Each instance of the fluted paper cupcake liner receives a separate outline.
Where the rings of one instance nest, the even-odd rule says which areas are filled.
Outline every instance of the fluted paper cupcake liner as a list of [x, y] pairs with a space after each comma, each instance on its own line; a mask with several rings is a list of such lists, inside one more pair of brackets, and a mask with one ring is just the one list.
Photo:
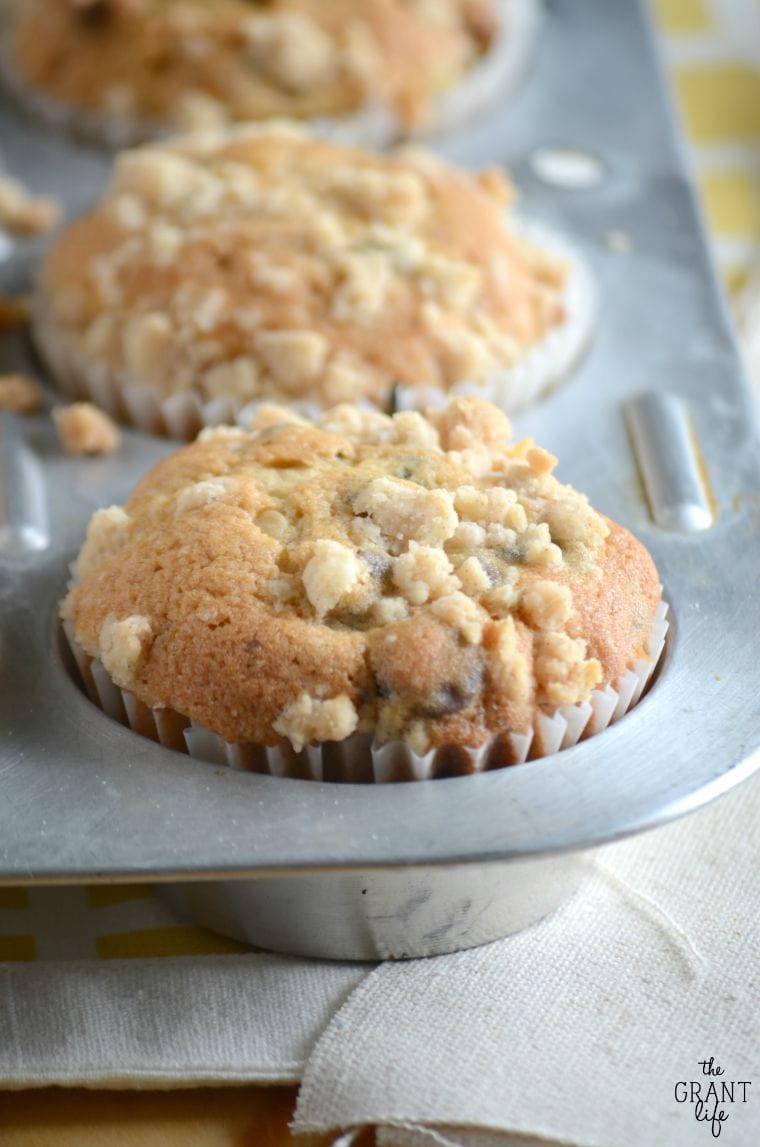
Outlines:
[[230, 743], [169, 708], [149, 708], [132, 693], [116, 686], [99, 660], [86, 653], [77, 642], [70, 622], [63, 627], [89, 697], [105, 714], [143, 736], [202, 761], [228, 766], [240, 770], [287, 778], [356, 783], [381, 783], [424, 780], [483, 772], [549, 756], [603, 731], [637, 704], [661, 656], [667, 633], [667, 604], [662, 600], [657, 608], [650, 637], [649, 657], [639, 659], [611, 685], [593, 691], [588, 702], [561, 706], [551, 715], [539, 714], [529, 734], [502, 733], [480, 747], [442, 746], [419, 756], [404, 741], [377, 745], [369, 733], [357, 733], [343, 741], [308, 746], [298, 753], [289, 745], [269, 747], [248, 743]]
[[[530, 61], [541, 22], [539, 0], [497, 0], [501, 29], [493, 46], [452, 89], [438, 98], [431, 123], [411, 132], [406, 131], [391, 108], [383, 105], [369, 105], [358, 112], [339, 119], [315, 118], [310, 124], [319, 132], [344, 142], [385, 148], [404, 136], [420, 137], [451, 131], [500, 99], [506, 98], [520, 81]], [[10, 29], [14, 4], [10, 3], [0, 15], [0, 79], [15, 98], [45, 123], [116, 149], [172, 135], [172, 129], [160, 121], [81, 108], [58, 100], [29, 85], [17, 69], [12, 55]]]
[[[165, 396], [121, 370], [114, 370], [105, 363], [86, 357], [76, 337], [63, 331], [54, 321], [47, 301], [39, 291], [32, 307], [33, 334], [38, 351], [60, 388], [72, 399], [92, 401], [119, 421], [147, 433], [190, 442], [202, 428], [224, 424], [238, 424], [246, 428], [261, 401], [277, 401], [272, 398], [246, 403], [228, 396], [205, 401], [199, 393], [188, 390]], [[476, 394], [514, 414], [569, 377], [591, 338], [595, 319], [595, 295], [591, 275], [579, 255], [551, 229], [520, 224], [519, 235], [564, 261], [569, 269], [563, 300], [566, 312], [564, 320], [524, 354], [514, 366], [495, 372], [481, 383], [462, 381], [447, 391], [433, 387], [396, 387], [395, 409], [408, 410], [441, 405], [455, 394]], [[319, 415], [321, 407], [307, 400], [287, 403], [292, 410], [311, 416]]]

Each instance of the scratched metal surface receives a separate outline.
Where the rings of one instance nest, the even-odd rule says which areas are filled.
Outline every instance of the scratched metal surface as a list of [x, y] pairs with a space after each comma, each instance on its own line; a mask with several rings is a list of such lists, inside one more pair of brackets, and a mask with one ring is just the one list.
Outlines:
[[[702, 804], [747, 776], [759, 762], [760, 718], [754, 633], [760, 632], [760, 595], [756, 594], [760, 479], [755, 417], [672, 122], [642, 7], [627, 0], [558, 0], [548, 5], [543, 39], [532, 74], [509, 105], [440, 144], [442, 151], [468, 164], [507, 163], [518, 181], [531, 215], [568, 233], [591, 265], [599, 287], [600, 315], [594, 346], [574, 379], [517, 424], [561, 457], [560, 476], [587, 491], [595, 505], [631, 528], [649, 546], [661, 571], [674, 622], [666, 662], [654, 689], [628, 717], [598, 737], [551, 759], [482, 776], [405, 786], [340, 787], [246, 775], [189, 760], [137, 737], [94, 710], [67, 675], [53, 640], [56, 605], [92, 509], [125, 498], [138, 474], [172, 446], [129, 432], [124, 452], [114, 459], [78, 461], [61, 456], [46, 416], [20, 421], [5, 417], [0, 532], [0, 881], [19, 883], [144, 877], [180, 880], [294, 871], [503, 859], [589, 845], [662, 822]], [[655, 526], [641, 484], [624, 417], [627, 401], [647, 390], [685, 403], [711, 485], [718, 516], [710, 529], [685, 533], [690, 515], [664, 514]], [[40, 128], [6, 103], [0, 109], [0, 144], [4, 164], [38, 190], [59, 193], [73, 215], [95, 198], [108, 173], [108, 157]], [[536, 176], [531, 159], [539, 147], [579, 148], [600, 157], [606, 173], [597, 187], [572, 191], [548, 185]], [[39, 256], [40, 244], [20, 244], [0, 265], [3, 288], [25, 286]], [[0, 369], [35, 369], [26, 345], [5, 340]], [[656, 481], [673, 481], [679, 499], [679, 473], [653, 444]], [[611, 251], [606, 236], [621, 231], [631, 238], [630, 254]]]

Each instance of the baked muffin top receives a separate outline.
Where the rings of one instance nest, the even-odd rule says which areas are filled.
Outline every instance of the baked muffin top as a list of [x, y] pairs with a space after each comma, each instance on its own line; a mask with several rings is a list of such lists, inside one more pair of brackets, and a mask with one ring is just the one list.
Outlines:
[[19, 0], [13, 44], [14, 65], [24, 81], [60, 102], [115, 119], [169, 125], [189, 130], [271, 117], [344, 117], [374, 103], [391, 108], [402, 126], [422, 125], [432, 116], [436, 97], [451, 88], [489, 47], [499, 28], [492, 0], [218, 0]]
[[150, 386], [162, 395], [194, 389], [205, 399], [232, 397], [242, 404], [253, 399], [306, 400], [320, 408], [361, 398], [388, 410], [396, 384], [446, 389], [463, 380], [481, 381], [508, 369], [563, 321], [566, 264], [519, 238], [506, 216], [511, 188], [499, 171], [467, 174], [416, 148], [386, 155], [319, 140], [304, 129], [281, 124], [189, 138], [124, 152], [118, 160], [110, 188], [98, 206], [64, 233], [46, 260], [40, 290], [47, 321], [90, 362], [101, 363], [120, 378]]
[[418, 753], [444, 745], [479, 746], [501, 732], [528, 732], [537, 714], [588, 699], [595, 686], [613, 682], [647, 652], [660, 581], [649, 554], [627, 531], [594, 511], [584, 496], [551, 475], [556, 459], [527, 439], [511, 443], [509, 422], [498, 409], [476, 398], [457, 398], [441, 410], [387, 416], [342, 405], [311, 424], [278, 407], [262, 407], [251, 432], [228, 428], [204, 431], [197, 442], [164, 460], [143, 479], [125, 506], [100, 510], [93, 517], [62, 612], [86, 652], [100, 658], [113, 680], [151, 706], [170, 707], [231, 741], [274, 745], [343, 740], [357, 730], [373, 731], [379, 743], [404, 739]]

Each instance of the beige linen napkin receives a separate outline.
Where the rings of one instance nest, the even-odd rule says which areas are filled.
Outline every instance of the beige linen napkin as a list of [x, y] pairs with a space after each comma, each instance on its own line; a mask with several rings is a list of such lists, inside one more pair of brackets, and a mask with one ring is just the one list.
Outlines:
[[175, 959], [83, 960], [0, 964], [0, 1087], [35, 1087], [54, 1083], [71, 1086], [167, 1087], [230, 1082], [286, 1083], [298, 1081], [313, 1043], [348, 994], [368, 973], [363, 965], [330, 963], [262, 954]]
[[[437, 1126], [436, 1135], [399, 1139], [410, 1147], [433, 1147], [440, 1142], [473, 1143], [454, 1128], [480, 1128], [582, 1147], [684, 1147], [712, 1141], [710, 1124], [695, 1120], [695, 1104], [676, 1102], [676, 1083], [709, 1082], [698, 1062], [712, 1057], [724, 1073], [718, 1082], [747, 1081], [746, 1101], [720, 1104], [727, 1116], [720, 1128], [720, 1141], [733, 1147], [758, 1147], [760, 1138], [760, 776], [705, 809], [675, 824], [601, 850], [591, 862], [588, 881], [558, 914], [520, 935], [476, 950], [433, 960], [381, 965], [357, 987], [331, 1021], [307, 1062], [296, 1117], [299, 1132], [357, 1125]], [[487, 1135], [488, 1145], [510, 1141]]]

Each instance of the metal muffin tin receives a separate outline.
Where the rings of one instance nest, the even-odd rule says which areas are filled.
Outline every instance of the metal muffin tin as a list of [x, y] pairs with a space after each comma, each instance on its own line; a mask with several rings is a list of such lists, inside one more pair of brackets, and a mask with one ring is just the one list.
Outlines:
[[[181, 911], [257, 945], [320, 956], [364, 959], [431, 954], [476, 945], [522, 927], [548, 912], [579, 882], [592, 847], [694, 810], [748, 776], [757, 765], [760, 734], [754, 634], [760, 632], [760, 595], [756, 594], [760, 506], [760, 443], [753, 409], [670, 112], [643, 5], [621, 0], [559, 0], [549, 5], [534, 71], [509, 105], [438, 144], [450, 157], [470, 165], [505, 163], [513, 172], [532, 216], [569, 234], [598, 280], [599, 318], [594, 345], [577, 375], [516, 426], [560, 456], [559, 475], [589, 493], [593, 504], [632, 529], [654, 554], [672, 610], [668, 649], [655, 684], [637, 708], [607, 732], [549, 759], [479, 776], [405, 785], [337, 786], [243, 774], [171, 753], [110, 721], [90, 704], [71, 677], [57, 638], [56, 608], [90, 514], [97, 506], [125, 499], [140, 472], [174, 446], [127, 431], [124, 451], [114, 458], [76, 461], [61, 454], [48, 417], [3, 420], [0, 514], [0, 882], [11, 884], [154, 880]], [[82, 209], [97, 195], [108, 172], [108, 158], [47, 132], [7, 105], [0, 112], [0, 141], [6, 166], [37, 189], [62, 195], [71, 211]], [[24, 285], [37, 258], [38, 246], [20, 243], [0, 268], [5, 289]], [[26, 344], [6, 339], [1, 369], [35, 369]]]

